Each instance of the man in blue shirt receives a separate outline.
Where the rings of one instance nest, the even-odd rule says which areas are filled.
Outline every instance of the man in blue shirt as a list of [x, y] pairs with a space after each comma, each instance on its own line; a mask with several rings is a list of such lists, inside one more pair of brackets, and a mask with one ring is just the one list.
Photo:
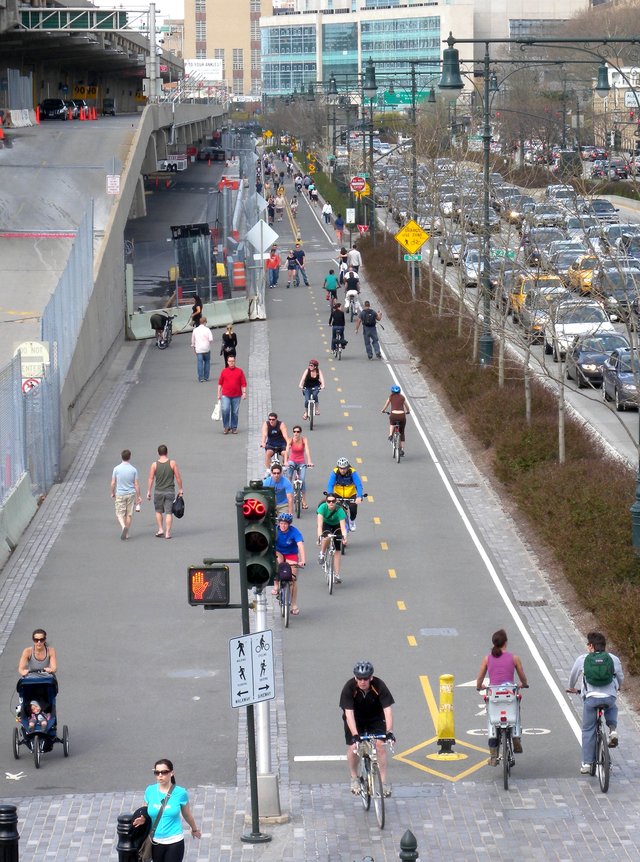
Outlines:
[[121, 463], [113, 469], [111, 484], [111, 496], [115, 502], [115, 514], [121, 529], [121, 539], [125, 541], [128, 537], [134, 511], [134, 505], [140, 506], [141, 498], [138, 480], [138, 473], [136, 468], [130, 464], [131, 451], [126, 449], [121, 452]]
[[293, 515], [293, 487], [290, 481], [286, 477], [282, 475], [282, 469], [281, 464], [277, 463], [272, 465], [269, 477], [263, 480], [263, 486], [274, 488], [276, 497], [276, 506], [277, 512], [287, 512]]
[[302, 275], [305, 285], [309, 287], [309, 280], [304, 266], [305, 258], [305, 253], [300, 242], [296, 242], [293, 255], [298, 267], [298, 275]]

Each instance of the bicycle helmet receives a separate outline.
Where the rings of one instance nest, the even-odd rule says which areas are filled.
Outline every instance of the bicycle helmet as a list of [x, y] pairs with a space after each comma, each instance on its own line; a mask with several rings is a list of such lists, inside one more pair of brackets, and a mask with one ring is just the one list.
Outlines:
[[367, 679], [371, 678], [374, 672], [374, 668], [370, 661], [360, 661], [354, 666], [353, 670], [354, 676], [358, 679]]
[[350, 465], [349, 460], [346, 458], [342, 457], [337, 460], [337, 462], [336, 466], [339, 468], [348, 468]]
[[288, 523], [292, 523], [293, 519], [293, 515], [289, 513], [280, 513], [277, 518], [278, 521], [284, 521]]
[[392, 394], [398, 394], [402, 391], [401, 390], [400, 386], [395, 385], [393, 386], [392, 386], [390, 391], [391, 391]]

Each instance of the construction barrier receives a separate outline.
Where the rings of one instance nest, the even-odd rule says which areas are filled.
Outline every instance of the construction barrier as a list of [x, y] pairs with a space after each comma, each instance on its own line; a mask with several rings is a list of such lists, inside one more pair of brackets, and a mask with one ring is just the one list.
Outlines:
[[29, 474], [25, 472], [11, 491], [0, 509], [0, 566], [4, 564], [17, 545], [20, 537], [32, 519], [37, 509], [37, 501], [31, 490], [31, 480]]
[[[250, 320], [249, 314], [250, 300], [246, 297], [239, 297], [226, 300], [203, 303], [203, 313], [207, 320], [209, 328], [217, 328]], [[154, 309], [149, 311], [135, 312], [128, 317], [127, 326], [127, 337], [131, 340], [142, 340], [155, 337], [150, 324], [151, 315], [157, 313], [159, 309]], [[191, 331], [192, 327], [189, 321], [191, 314], [191, 305], [167, 308], [171, 314], [177, 315], [173, 323], [173, 331], [174, 337]]]
[[246, 289], [246, 272], [244, 263], [237, 261], [232, 264], [232, 285], [233, 289]]

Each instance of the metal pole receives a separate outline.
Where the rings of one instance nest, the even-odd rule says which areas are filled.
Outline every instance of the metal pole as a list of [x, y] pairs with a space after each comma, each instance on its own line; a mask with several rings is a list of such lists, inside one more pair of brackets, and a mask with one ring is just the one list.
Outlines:
[[[418, 170], [417, 163], [417, 144], [416, 140], [417, 130], [417, 103], [415, 63], [411, 62], [411, 95], [412, 99], [411, 108], [412, 130], [412, 144], [411, 148], [412, 162], [412, 217], [417, 220], [417, 174]], [[416, 268], [421, 272], [420, 265], [415, 261], [411, 261], [411, 291], [412, 299], [415, 299], [416, 292], [415, 288], [416, 284]]]
[[[366, 175], [367, 164], [366, 153], [366, 135], [365, 131], [366, 117], [366, 109], [364, 93], [364, 80], [363, 78], [362, 101], [362, 122], [361, 126], [362, 146], [362, 170], [364, 175]], [[360, 199], [362, 208], [361, 217], [361, 224], [367, 224], [367, 213], [365, 199], [365, 195], [360, 195]]]
[[486, 366], [492, 364], [493, 352], [493, 338], [491, 328], [491, 304], [489, 267], [490, 257], [490, 213], [489, 202], [491, 129], [490, 124], [490, 90], [489, 86], [490, 66], [489, 43], [485, 41], [484, 70], [484, 107], [483, 152], [484, 218], [482, 244], [482, 273], [481, 277], [483, 308], [482, 332], [479, 339], [479, 356], [481, 365]]
[[373, 98], [369, 98], [370, 110], [369, 146], [370, 169], [369, 184], [370, 193], [369, 227], [372, 240], [375, 245], [375, 222], [376, 218], [375, 205], [374, 172], [374, 161], [373, 138], [374, 127]]
[[9, 804], [2, 804], [0, 807], [0, 862], [18, 862], [19, 858], [19, 842], [17, 806]]
[[[270, 725], [269, 702], [264, 701], [256, 705], [257, 742], [257, 774], [266, 775], [271, 773], [270, 742]], [[256, 590], [255, 609], [256, 631], [265, 631], [267, 627], [267, 601], [264, 589]]]

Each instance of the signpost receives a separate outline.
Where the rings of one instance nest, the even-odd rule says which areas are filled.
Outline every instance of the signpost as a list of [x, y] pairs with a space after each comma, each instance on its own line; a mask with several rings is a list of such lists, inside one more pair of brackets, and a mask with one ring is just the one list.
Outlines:
[[273, 634], [271, 630], [267, 630], [229, 639], [230, 687], [231, 708], [237, 708], [275, 698], [273, 646]]
[[412, 298], [415, 298], [415, 270], [414, 261], [421, 260], [421, 255], [417, 255], [418, 251], [429, 238], [429, 234], [424, 230], [420, 226], [415, 220], [411, 219], [404, 226], [395, 236], [396, 241], [409, 253], [403, 258], [412, 262], [411, 269], [411, 290]]

